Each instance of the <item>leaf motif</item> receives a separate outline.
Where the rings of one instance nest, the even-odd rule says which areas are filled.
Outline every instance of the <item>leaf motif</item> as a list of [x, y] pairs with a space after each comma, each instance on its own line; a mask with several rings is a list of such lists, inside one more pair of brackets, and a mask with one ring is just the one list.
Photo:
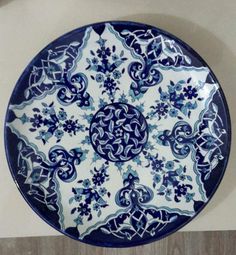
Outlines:
[[88, 218], [88, 221], [92, 220], [92, 214], [90, 214]]
[[30, 90], [28, 88], [24, 91], [24, 95], [26, 99], [28, 99], [30, 95]]
[[101, 215], [101, 210], [99, 210], [97, 214], [98, 217], [102, 216]]
[[123, 128], [125, 128], [123, 129], [129, 132], [132, 132], [133, 131], [130, 124], [126, 124]]
[[71, 197], [69, 200], [69, 204], [72, 204], [73, 200], [74, 202], [74, 197]]
[[192, 177], [188, 175], [187, 174], [187, 179], [190, 181], [192, 181]]
[[105, 228], [101, 227], [103, 228], [100, 228], [101, 231], [106, 234], [110, 234], [110, 231]]
[[51, 107], [54, 105], [54, 102], [53, 102], [48, 106]]
[[100, 127], [97, 128], [97, 129], [99, 133], [99, 136], [102, 137], [104, 136], [104, 130]]
[[183, 168], [179, 167], [180, 168], [176, 169], [176, 173], [179, 175], [181, 175], [183, 171]]
[[118, 147], [118, 148], [115, 154], [116, 155], [118, 155], [122, 153], [123, 151], [123, 147], [120, 143]]
[[130, 134], [129, 133], [125, 133], [124, 136], [124, 140], [126, 144], [128, 143], [130, 136]]
[[121, 142], [121, 138], [117, 138], [113, 143], [114, 144], [120, 144]]
[[128, 145], [125, 147], [124, 154], [126, 155], [126, 157], [132, 147], [134, 146], [132, 145]]
[[39, 112], [41, 111], [37, 108], [36, 108], [31, 109], [35, 112]]
[[52, 205], [48, 204], [50, 205], [47, 205], [47, 208], [52, 211], [56, 211], [56, 208]]
[[166, 188], [163, 184], [158, 190], [159, 192], [163, 192]]
[[213, 102], [212, 107], [215, 113], [219, 112], [218, 111], [218, 108]]
[[140, 137], [141, 135], [137, 127], [137, 124], [135, 127], [135, 135], [136, 137]]
[[112, 119], [109, 124], [109, 128], [108, 126], [110, 132], [112, 133], [114, 129], [114, 121]]
[[71, 210], [71, 214], [74, 214], [77, 208], [76, 207]]

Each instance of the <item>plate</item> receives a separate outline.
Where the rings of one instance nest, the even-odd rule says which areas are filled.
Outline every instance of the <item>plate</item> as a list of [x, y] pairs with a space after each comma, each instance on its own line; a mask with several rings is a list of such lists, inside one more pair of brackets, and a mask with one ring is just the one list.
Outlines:
[[8, 162], [13, 177], [22, 195], [35, 212], [50, 225], [67, 236], [94, 245], [112, 247], [126, 247], [144, 244], [160, 239], [176, 231], [194, 218], [208, 202], [217, 188], [223, 176], [229, 156], [231, 136], [229, 111], [223, 92], [213, 72], [199, 55], [180, 39], [158, 28], [134, 22], [112, 21], [89, 25], [70, 32], [52, 42], [37, 55], [26, 68], [17, 83], [11, 97], [7, 111], [5, 125], [5, 145]]

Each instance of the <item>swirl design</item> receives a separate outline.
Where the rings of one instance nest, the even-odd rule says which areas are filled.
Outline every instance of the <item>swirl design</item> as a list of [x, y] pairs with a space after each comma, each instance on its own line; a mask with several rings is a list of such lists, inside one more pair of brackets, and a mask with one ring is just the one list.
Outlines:
[[139, 110], [132, 106], [124, 103], [114, 103], [105, 106], [99, 110], [93, 118], [91, 122], [90, 128], [90, 132], [91, 142], [94, 149], [101, 157], [107, 160], [114, 162], [122, 162], [130, 160], [141, 152], [148, 139], [148, 132], [147, 123], [144, 117]]

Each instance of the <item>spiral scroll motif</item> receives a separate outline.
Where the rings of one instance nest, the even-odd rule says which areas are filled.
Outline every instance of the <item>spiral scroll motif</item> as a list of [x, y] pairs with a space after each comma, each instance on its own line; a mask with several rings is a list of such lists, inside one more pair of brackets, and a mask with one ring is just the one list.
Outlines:
[[148, 139], [148, 126], [146, 120], [140, 111], [136, 108], [128, 104], [122, 103], [114, 103], [105, 106], [98, 111], [93, 118], [91, 122], [90, 129], [90, 137], [92, 145], [95, 151], [103, 158], [110, 161], [117, 162], [122, 162], [127, 161], [133, 158], [139, 154], [143, 149]]

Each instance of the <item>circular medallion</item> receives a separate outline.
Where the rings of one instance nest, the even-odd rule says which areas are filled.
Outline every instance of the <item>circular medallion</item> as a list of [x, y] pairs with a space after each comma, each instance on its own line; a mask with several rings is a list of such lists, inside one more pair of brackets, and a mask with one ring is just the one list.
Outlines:
[[148, 126], [146, 120], [140, 111], [136, 108], [131, 105], [122, 103], [114, 103], [105, 106], [98, 111], [93, 118], [90, 125], [90, 136], [92, 145], [95, 151], [103, 158], [110, 161], [116, 162], [120, 162], [127, 161], [133, 158], [139, 154], [143, 149], [148, 139]]
[[69, 237], [94, 245], [113, 247], [125, 247], [144, 244], [160, 239], [179, 229], [195, 217], [208, 202], [217, 188], [223, 176], [229, 156], [231, 134], [229, 113], [224, 95], [216, 78], [208, 66], [197, 53], [179, 39], [160, 29], [147, 25], [130, 22], [114, 21], [89, 25], [75, 30], [57, 39], [41, 51], [26, 68], [17, 83], [10, 100], [6, 115], [5, 130], [5, 148], [10, 169], [17, 186], [25, 199], [35, 212], [49, 224]]

